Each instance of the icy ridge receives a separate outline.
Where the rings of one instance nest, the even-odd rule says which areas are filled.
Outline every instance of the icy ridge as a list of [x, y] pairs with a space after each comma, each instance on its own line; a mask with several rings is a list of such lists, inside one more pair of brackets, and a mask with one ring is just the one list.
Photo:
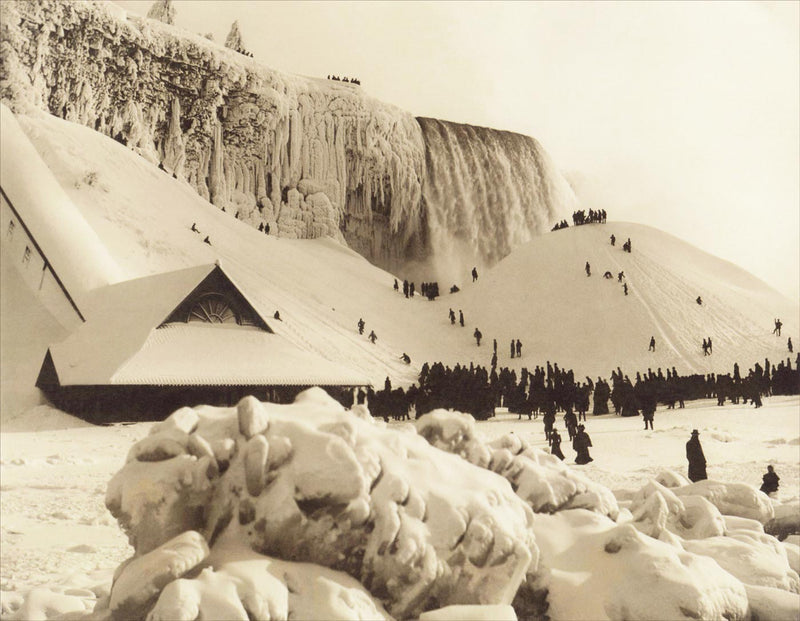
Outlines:
[[128, 15], [109, 3], [45, 0], [35, 3], [12, 1], [2, 3], [0, 98], [20, 113], [40, 109], [114, 137], [179, 179], [185, 180], [202, 196], [254, 226], [266, 223], [283, 237], [310, 238], [328, 236], [341, 240], [380, 266], [394, 268], [411, 258], [424, 258], [436, 242], [450, 236], [468, 243], [480, 238], [479, 260], [492, 263], [548, 226], [572, 199], [568, 187], [532, 137], [420, 118], [369, 97], [357, 85], [283, 74], [206, 39], [158, 20]]

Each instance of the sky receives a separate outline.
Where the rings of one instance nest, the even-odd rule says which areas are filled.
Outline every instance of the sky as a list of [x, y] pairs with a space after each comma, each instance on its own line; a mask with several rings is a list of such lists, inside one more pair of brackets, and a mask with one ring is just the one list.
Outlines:
[[[280, 71], [318, 77], [330, 74], [359, 77], [367, 94], [419, 115], [519, 132], [538, 138], [579, 193], [585, 208], [606, 208], [610, 220], [634, 221], [654, 226], [747, 269], [793, 299], [800, 297], [800, 2], [665, 2], [627, 3], [605, 2], [269, 2], [176, 0], [176, 25], [223, 42], [232, 22], [238, 19], [245, 45], [260, 63]], [[153, 0], [115, 0], [128, 11], [145, 15]]]

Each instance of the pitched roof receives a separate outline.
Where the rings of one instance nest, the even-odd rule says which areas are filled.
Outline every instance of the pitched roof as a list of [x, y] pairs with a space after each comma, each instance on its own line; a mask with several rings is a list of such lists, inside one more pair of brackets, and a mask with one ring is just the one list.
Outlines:
[[[49, 349], [60, 385], [156, 384], [191, 385], [254, 385], [258, 384], [293, 385], [366, 385], [370, 382], [324, 359], [299, 349], [271, 330], [265, 316], [230, 278], [220, 263], [198, 266], [117, 283], [95, 291], [87, 308], [87, 321], [62, 342], [52, 345]], [[181, 304], [212, 274], [224, 276], [251, 307], [266, 329], [220, 324], [167, 324], [159, 328]]]
[[192, 323], [188, 324], [169, 324], [159, 329], [152, 330], [143, 346], [111, 376], [111, 384], [204, 385], [275, 385], [328, 386], [333, 385], [364, 386], [370, 383], [367, 379], [356, 373], [296, 347], [279, 335], [271, 334], [257, 328], [213, 324]]

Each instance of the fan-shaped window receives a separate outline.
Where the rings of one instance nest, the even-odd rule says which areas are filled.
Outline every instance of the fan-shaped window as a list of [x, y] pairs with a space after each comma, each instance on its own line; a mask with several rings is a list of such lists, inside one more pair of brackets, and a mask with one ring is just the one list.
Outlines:
[[188, 322], [223, 323], [240, 323], [237, 313], [232, 309], [230, 304], [224, 296], [217, 294], [209, 294], [196, 301], [189, 311], [188, 316]]

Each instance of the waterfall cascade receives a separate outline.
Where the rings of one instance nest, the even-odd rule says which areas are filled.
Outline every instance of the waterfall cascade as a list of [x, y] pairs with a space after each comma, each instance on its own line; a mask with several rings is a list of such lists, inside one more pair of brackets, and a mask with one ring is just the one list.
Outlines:
[[[521, 134], [427, 118], [418, 118], [423, 134], [426, 153], [426, 172], [423, 189], [428, 229], [428, 249], [440, 271], [454, 261], [491, 265], [510, 253], [513, 248], [548, 230], [574, 202], [574, 196], [566, 181], [554, 168], [543, 148], [535, 139]], [[463, 274], [463, 265], [455, 266]]]
[[358, 85], [284, 74], [261, 66], [248, 57], [163, 22], [127, 14], [109, 3], [7, 0], [0, 3], [2, 61], [0, 65], [0, 98], [18, 113], [38, 109], [90, 127], [125, 144], [179, 180], [189, 183], [199, 194], [252, 226], [269, 224], [271, 231], [285, 237], [307, 238], [330, 236], [344, 242], [379, 266], [426, 281], [453, 272], [453, 256], [466, 263], [492, 264], [563, 216], [573, 195], [536, 140], [519, 134], [421, 118], [367, 96]]

